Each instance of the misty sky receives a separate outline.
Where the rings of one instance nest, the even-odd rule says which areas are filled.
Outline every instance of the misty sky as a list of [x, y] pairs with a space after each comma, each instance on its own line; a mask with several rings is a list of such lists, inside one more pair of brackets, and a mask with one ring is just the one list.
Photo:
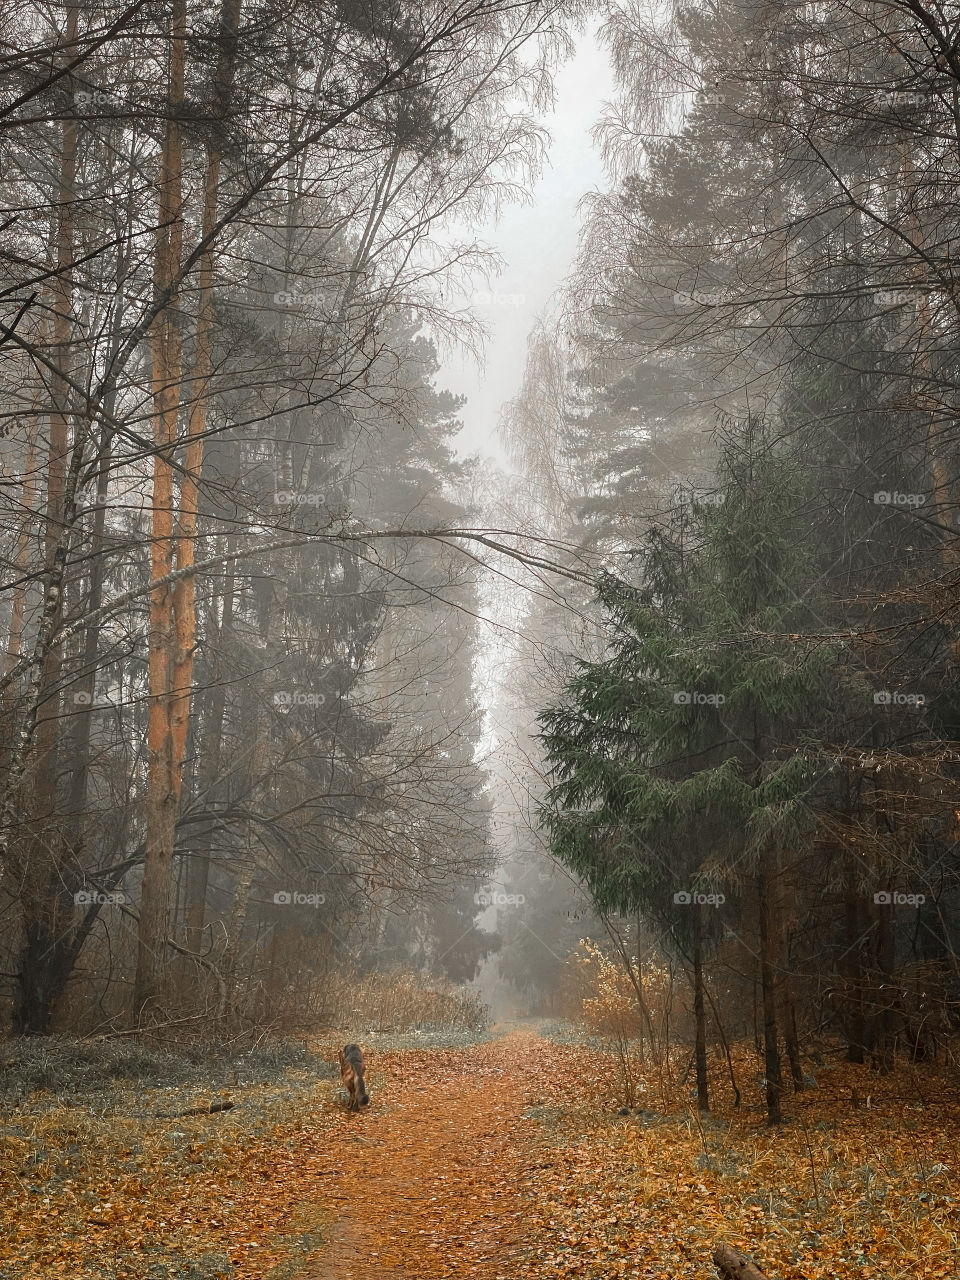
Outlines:
[[477, 452], [504, 460], [496, 436], [500, 407], [520, 389], [526, 352], [526, 338], [536, 317], [549, 308], [550, 300], [569, 273], [575, 256], [580, 220], [577, 204], [587, 191], [603, 184], [603, 167], [589, 132], [613, 91], [608, 59], [591, 33], [576, 36], [577, 52], [556, 76], [556, 111], [543, 119], [551, 136], [547, 166], [529, 205], [509, 207], [498, 222], [480, 227], [478, 237], [497, 250], [505, 262], [503, 273], [486, 288], [480, 280], [477, 290], [491, 295], [491, 302], [477, 308], [489, 331], [484, 369], [478, 369], [472, 357], [448, 356], [441, 369], [437, 385], [469, 398], [461, 414], [465, 426], [458, 442], [463, 453]]

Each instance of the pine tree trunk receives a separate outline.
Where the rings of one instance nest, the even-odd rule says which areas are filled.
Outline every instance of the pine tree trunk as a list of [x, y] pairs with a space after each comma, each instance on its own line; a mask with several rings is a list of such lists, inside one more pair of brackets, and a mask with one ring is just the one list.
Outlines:
[[[58, 553], [67, 534], [64, 520], [69, 432], [69, 391], [70, 353], [73, 328], [74, 211], [76, 198], [77, 143], [78, 129], [76, 117], [68, 117], [63, 123], [55, 239], [56, 277], [53, 289], [53, 359], [60, 376], [53, 377], [51, 389], [52, 409], [49, 418], [45, 538], [45, 572], [49, 579], [55, 572]], [[35, 730], [30, 764], [29, 829], [28, 875], [48, 866], [50, 858], [59, 858], [60, 837], [54, 830], [61, 702], [59, 691], [62, 663], [60, 647], [49, 643], [43, 655]], [[67, 11], [66, 46], [72, 50], [78, 35], [78, 7], [72, 4]]]
[[224, 985], [222, 989], [220, 1015], [221, 1019], [233, 1011], [239, 979], [239, 965], [243, 934], [246, 926], [249, 904], [249, 897], [253, 882], [256, 866], [252, 840], [248, 838], [245, 845], [243, 859], [234, 888], [234, 902], [228, 929], [228, 943], [224, 954], [223, 967]]
[[[195, 952], [200, 951], [205, 920], [206, 902], [210, 865], [210, 843], [213, 839], [214, 823], [206, 824], [194, 844], [206, 846], [194, 848], [188, 864], [186, 882], [185, 942], [188, 949]], [[221, 750], [226, 707], [226, 682], [221, 678], [216, 681], [210, 695], [210, 708], [204, 719], [204, 751], [199, 790], [206, 804], [211, 804], [216, 797], [221, 768]], [[231, 561], [225, 580], [223, 613], [218, 627], [210, 626], [211, 647], [219, 652], [232, 628], [234, 600], [235, 564]]]
[[[55, 234], [56, 276], [53, 288], [53, 362], [58, 370], [51, 382], [44, 543], [45, 579], [44, 607], [35, 648], [35, 684], [31, 698], [32, 710], [20, 732], [19, 777], [12, 751], [3, 825], [8, 826], [20, 800], [27, 810], [20, 829], [23, 848], [18, 887], [24, 940], [17, 966], [12, 1017], [15, 1030], [43, 1034], [49, 1030], [54, 1001], [63, 986], [58, 979], [64, 934], [70, 931], [74, 908], [68, 869], [63, 866], [62, 840], [56, 824], [62, 662], [60, 648], [51, 641], [62, 607], [66, 543], [69, 537], [66, 519], [67, 463], [69, 448], [69, 393], [70, 349], [73, 332], [73, 281], [78, 128], [76, 118], [69, 115], [63, 122]], [[68, 6], [65, 45], [72, 52], [78, 37], [78, 5]], [[22, 632], [22, 599], [16, 641], [18, 649]]]
[[895, 1034], [894, 1029], [895, 1015], [894, 938], [892, 908], [881, 907], [879, 913], [877, 942], [880, 982], [875, 998], [878, 1003], [874, 1054], [877, 1068], [881, 1074], [888, 1074], [893, 1070], [895, 1051]]
[[[931, 366], [930, 345], [934, 322], [929, 293], [925, 287], [926, 266], [921, 260], [914, 263], [914, 274], [918, 287], [915, 363], [927, 385], [916, 397], [917, 408], [928, 415], [926, 439], [929, 463], [933, 509], [926, 509], [928, 518], [946, 531], [941, 548], [941, 559], [945, 569], [953, 572], [960, 558], [956, 535], [953, 491], [955, 461], [944, 447], [942, 412], [939, 384]], [[913, 157], [908, 147], [903, 152], [903, 187], [909, 193], [907, 226], [910, 236], [920, 253], [926, 253], [924, 229], [917, 213], [917, 185]], [[955, 658], [958, 654], [958, 641], [951, 646]]]
[[775, 971], [772, 958], [775, 953], [776, 926], [772, 918], [773, 907], [768, 879], [765, 871], [761, 871], [758, 880], [761, 989], [767, 1110], [770, 1125], [781, 1123], [782, 1076], [777, 1024]]
[[[10, 621], [3, 674], [9, 676], [20, 660], [25, 616], [26, 585], [31, 537], [31, 517], [37, 501], [35, 472], [37, 455], [37, 428], [39, 403], [36, 399], [29, 433], [21, 492], [19, 501], [24, 516], [13, 556], [13, 577], [17, 580], [12, 592]], [[11, 725], [17, 699], [17, 687], [14, 681], [4, 688], [0, 704], [3, 726]], [[8, 762], [9, 743], [13, 735], [4, 731], [2, 745], [3, 761], [0, 767], [5, 773]]]
[[774, 917], [783, 946], [783, 952], [778, 954], [779, 974], [778, 1008], [794, 1091], [798, 1094], [804, 1090], [803, 1072], [796, 1016], [796, 1005], [790, 973], [789, 934], [787, 922], [791, 918], [784, 906], [783, 882], [781, 877], [776, 877], [773, 898]]
[[702, 907], [698, 904], [694, 904], [694, 1010], [695, 1032], [695, 1053], [698, 1109], [703, 1112], [709, 1111], [706, 1041], [706, 1024], [704, 990], [703, 955], [703, 936]]
[[[150, 600], [149, 673], [150, 705], [147, 743], [146, 838], [139, 924], [137, 969], [133, 999], [136, 1018], [160, 996], [165, 971], [172, 882], [174, 838], [180, 798], [180, 774], [176, 767], [171, 704], [175, 638], [171, 586], [155, 588]], [[174, 295], [157, 316], [150, 332], [155, 444], [163, 451], [155, 454], [152, 509], [151, 579], [163, 579], [173, 568], [173, 489], [171, 459], [176, 434], [180, 396], [181, 342]], [[160, 163], [157, 243], [155, 250], [154, 275], [156, 295], [164, 296], [173, 289], [180, 267], [182, 244], [182, 148], [179, 119], [183, 108], [186, 13], [185, 0], [173, 0], [172, 10], [167, 129]]]
[[[199, 494], [198, 483], [202, 467], [213, 350], [214, 316], [213, 298], [214, 254], [210, 245], [201, 256], [198, 275], [199, 289], [194, 368], [190, 388], [185, 474], [181, 480], [180, 507], [176, 538], [176, 568], [188, 569], [194, 565]], [[171, 723], [173, 766], [178, 777], [184, 761], [191, 705], [196, 634], [196, 577], [190, 573], [175, 585], [172, 603], [175, 641], [172, 676]], [[215, 83], [215, 127], [207, 152], [202, 219], [202, 237], [209, 237], [215, 228], [221, 164], [221, 129], [227, 118], [233, 75], [241, 0], [223, 0], [220, 19], [220, 45]]]
[[845, 894], [844, 912], [845, 970], [846, 984], [849, 992], [848, 1003], [847, 1061], [860, 1064], [864, 1063], [866, 1036], [863, 995], [863, 961], [859, 902], [855, 885], [848, 883]]
[[[223, 966], [224, 989], [222, 1014], [228, 1014], [232, 1011], [239, 974], [239, 960], [243, 934], [246, 924], [250, 892], [257, 869], [256, 843], [252, 837], [252, 814], [234, 892], [234, 906], [229, 926]], [[247, 792], [252, 806], [258, 797], [264, 793], [263, 777], [269, 756], [272, 707], [262, 700], [258, 703], [253, 732], [253, 744], [248, 774]], [[286, 593], [285, 586], [281, 581], [274, 594], [267, 614], [266, 639], [266, 653], [273, 652], [283, 622]]]

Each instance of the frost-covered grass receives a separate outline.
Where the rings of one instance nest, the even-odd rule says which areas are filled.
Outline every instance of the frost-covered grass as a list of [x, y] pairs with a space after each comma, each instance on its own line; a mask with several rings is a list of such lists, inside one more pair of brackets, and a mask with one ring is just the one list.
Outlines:
[[111, 1097], [134, 1089], [141, 1095], [171, 1091], [186, 1099], [199, 1092], [219, 1092], [251, 1082], [273, 1082], [296, 1071], [318, 1078], [330, 1078], [336, 1069], [319, 1053], [300, 1041], [270, 1041], [251, 1049], [219, 1045], [189, 1045], [179, 1048], [150, 1046], [131, 1038], [104, 1038], [88, 1040], [61, 1036], [18, 1038], [0, 1045], [0, 1108], [7, 1110], [21, 1107], [54, 1106], [63, 1101], [84, 1102], [91, 1105], [108, 1103]]

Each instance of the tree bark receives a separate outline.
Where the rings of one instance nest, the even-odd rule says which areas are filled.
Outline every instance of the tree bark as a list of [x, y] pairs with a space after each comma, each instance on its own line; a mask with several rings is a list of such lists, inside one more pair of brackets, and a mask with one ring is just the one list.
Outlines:
[[[215, 823], [205, 824], [194, 844], [205, 846], [193, 849], [187, 866], [185, 920], [185, 939], [187, 948], [194, 952], [200, 951], [205, 920], [207, 890], [209, 881], [210, 849]], [[199, 791], [205, 804], [211, 805], [217, 796], [222, 756], [221, 748], [226, 707], [226, 685], [221, 673], [209, 695], [209, 709], [203, 718], [205, 747], [202, 759], [201, 781]], [[209, 624], [211, 648], [220, 651], [232, 627], [234, 600], [235, 566], [231, 561], [226, 578], [222, 616], [219, 625]]]
[[[220, 43], [215, 83], [214, 128], [207, 152], [202, 219], [202, 238], [209, 242], [199, 261], [199, 290], [194, 367], [190, 390], [185, 471], [181, 481], [180, 505], [175, 548], [177, 569], [190, 569], [194, 564], [199, 501], [198, 483], [202, 467], [206, 427], [214, 327], [213, 286], [214, 269], [213, 232], [215, 228], [222, 153], [222, 130], [227, 116], [235, 62], [240, 0], [223, 0], [220, 21]], [[189, 724], [196, 639], [196, 576], [188, 572], [174, 586], [172, 602], [175, 644], [172, 675], [171, 724], [173, 767], [179, 778], [183, 766]]]
[[745, 1255], [728, 1244], [719, 1244], [713, 1253], [712, 1259], [717, 1268], [721, 1280], [768, 1280], [767, 1276]]
[[[224, 991], [222, 999], [221, 1017], [232, 1012], [239, 978], [239, 963], [243, 934], [246, 924], [250, 893], [257, 869], [256, 844], [252, 834], [255, 815], [250, 814], [242, 859], [235, 885], [233, 906], [223, 961]], [[252, 807], [257, 798], [264, 794], [263, 775], [268, 760], [272, 712], [271, 705], [261, 700], [256, 712], [248, 777], [247, 791]], [[286, 599], [285, 587], [281, 584], [275, 591], [268, 611], [265, 637], [267, 654], [272, 653], [282, 624]]]
[[775, 952], [774, 944], [776, 927], [772, 917], [773, 906], [768, 878], [765, 870], [761, 870], [758, 880], [761, 988], [766, 1089], [766, 1100], [768, 1121], [771, 1125], [782, 1123], [781, 1101], [782, 1091], [782, 1077], [777, 1025], [775, 972], [772, 957]]
[[[90, 549], [91, 569], [86, 613], [94, 615], [84, 630], [81, 677], [74, 685], [74, 704], [71, 710], [74, 720], [70, 751], [73, 766], [67, 803], [67, 826], [66, 842], [75, 857], [79, 855], [83, 840], [83, 816], [86, 800], [89, 771], [89, 751], [98, 656], [102, 623], [96, 614], [103, 604], [103, 587], [105, 578], [104, 543], [107, 492], [114, 433], [107, 421], [101, 425], [100, 443], [97, 455], [98, 469], [95, 511]], [[124, 315], [124, 282], [128, 263], [125, 255], [119, 254], [115, 279], [116, 298], [111, 322], [108, 364], [115, 360], [119, 347]], [[108, 420], [113, 418], [116, 405], [116, 387], [111, 385], [104, 399], [104, 409]], [[128, 226], [132, 225], [133, 209], [128, 201]], [[135, 163], [135, 155], [130, 155], [131, 173]], [[78, 693], [86, 696], [78, 700]]]
[[895, 945], [892, 907], [880, 906], [878, 916], [877, 946], [880, 981], [874, 997], [877, 1003], [875, 1019], [876, 1030], [874, 1056], [877, 1069], [882, 1074], [888, 1074], [893, 1070], [895, 1053], [895, 1007], [897, 979], [894, 974], [895, 960]]
[[[24, 941], [18, 961], [12, 1017], [16, 1031], [42, 1034], [49, 1030], [55, 989], [61, 990], [63, 938], [70, 933], [74, 909], [72, 877], [64, 865], [61, 834], [55, 826], [61, 702], [59, 687], [62, 664], [61, 647], [49, 641], [62, 607], [66, 543], [69, 537], [67, 514], [67, 460], [70, 447], [69, 418], [70, 345], [73, 334], [73, 284], [78, 124], [71, 114], [63, 122], [54, 243], [57, 270], [53, 287], [53, 362], [58, 373], [52, 378], [47, 463], [44, 545], [45, 596], [34, 658], [36, 665], [20, 745], [19, 764], [12, 749], [3, 824], [12, 835], [19, 817], [20, 845], [19, 891]], [[71, 53], [78, 38], [78, 5], [71, 4], [68, 9], [64, 44]], [[19, 650], [22, 622], [22, 611], [12, 622]], [[8, 650], [7, 670], [16, 667]]]
[[[18, 535], [13, 558], [13, 567], [18, 578], [23, 578], [28, 571], [31, 534], [31, 516], [36, 500], [37, 427], [35, 417], [30, 428], [21, 490], [20, 503], [23, 513], [23, 523]], [[26, 583], [20, 580], [12, 591], [11, 616], [5, 660], [5, 673], [11, 671], [20, 660], [24, 622]], [[5, 714], [13, 708], [16, 696], [16, 687], [12, 683], [3, 690], [3, 709]]]
[[774, 912], [783, 949], [778, 953], [779, 972], [778, 977], [779, 994], [778, 1002], [785, 1046], [789, 1063], [794, 1092], [799, 1093], [804, 1090], [803, 1070], [797, 1029], [796, 1006], [790, 972], [789, 939], [791, 935], [786, 923], [793, 919], [784, 906], [783, 880], [779, 876], [774, 882]]
[[[140, 909], [137, 968], [133, 1000], [137, 1018], [160, 996], [166, 964], [175, 829], [180, 797], [180, 776], [175, 764], [172, 706], [174, 651], [173, 587], [168, 584], [154, 588], [150, 599], [149, 672], [150, 705], [147, 747], [147, 786], [145, 802], [146, 846]], [[155, 445], [152, 514], [151, 577], [155, 582], [166, 578], [173, 568], [173, 486], [171, 461], [176, 434], [180, 397], [181, 341], [174, 294], [155, 319], [150, 332]], [[174, 0], [170, 25], [171, 41], [168, 98], [168, 123], [160, 162], [157, 242], [154, 261], [154, 288], [161, 296], [172, 290], [180, 271], [182, 248], [182, 143], [179, 119], [183, 109], [186, 18], [186, 0]]]
[[[53, 307], [53, 359], [61, 376], [52, 379], [52, 410], [49, 420], [45, 546], [45, 569], [48, 576], [54, 571], [58, 550], [65, 534], [65, 504], [67, 461], [69, 446], [69, 394], [70, 354], [73, 326], [74, 213], [76, 194], [78, 124], [75, 115], [69, 115], [63, 122], [59, 189], [56, 216], [56, 271]], [[60, 646], [50, 645], [44, 654], [31, 769], [33, 778], [31, 815], [35, 828], [31, 860], [43, 856], [38, 845], [47, 843], [46, 827], [56, 807], [56, 787], [60, 709], [59, 684], [62, 662]], [[67, 12], [66, 46], [71, 52], [76, 45], [78, 33], [78, 6], [70, 5]]]
[[847, 1032], [847, 1061], [860, 1064], [864, 1063], [866, 1037], [863, 982], [863, 944], [860, 920], [860, 907], [854, 867], [852, 861], [848, 869], [844, 908], [844, 974], [848, 993]]
[[781, 1006], [784, 1038], [795, 1093], [801, 1093], [805, 1087], [796, 1021], [796, 1008], [789, 980], [784, 978]]
[[704, 992], [703, 951], [703, 934], [702, 907], [698, 904], [694, 904], [694, 938], [693, 942], [695, 1053], [698, 1110], [702, 1112], [709, 1111], [706, 1041], [706, 1022]]

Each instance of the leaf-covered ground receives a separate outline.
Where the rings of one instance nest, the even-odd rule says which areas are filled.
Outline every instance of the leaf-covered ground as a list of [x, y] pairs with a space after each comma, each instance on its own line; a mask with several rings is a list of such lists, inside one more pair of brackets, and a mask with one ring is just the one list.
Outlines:
[[817, 1072], [817, 1087], [786, 1101], [791, 1122], [776, 1132], [764, 1128], [753, 1057], [737, 1061], [745, 1103], [737, 1113], [720, 1101], [717, 1115], [700, 1124], [684, 1090], [671, 1105], [650, 1101], [642, 1112], [619, 1117], [608, 1096], [613, 1064], [596, 1050], [518, 1032], [464, 1048], [377, 1050], [370, 1067], [371, 1106], [357, 1116], [345, 1112], [332, 1071], [308, 1064], [231, 1089], [234, 1110], [214, 1115], [158, 1119], [155, 1112], [172, 1110], [170, 1089], [119, 1089], [85, 1100], [34, 1093], [5, 1109], [0, 1130], [0, 1275], [5, 1280], [334, 1280], [569, 1280], [715, 1280], [710, 1254], [720, 1238], [740, 1246], [777, 1280], [944, 1280], [960, 1276], [956, 1081], [926, 1068], [905, 1068], [882, 1080], [865, 1068], [845, 1064]]

